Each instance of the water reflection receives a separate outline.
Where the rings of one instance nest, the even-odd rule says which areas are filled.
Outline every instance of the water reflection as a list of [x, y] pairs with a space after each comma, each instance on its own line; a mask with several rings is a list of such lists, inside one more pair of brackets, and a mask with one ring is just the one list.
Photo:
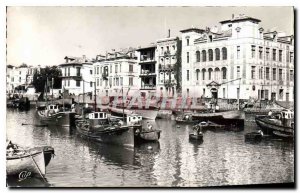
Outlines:
[[[46, 176], [49, 183], [30, 182], [37, 180], [31, 179], [27, 181], [14, 183], [18, 186], [42, 186], [69, 187], [118, 187], [122, 186], [129, 187], [159, 186], [163, 187], [178, 186], [196, 187], [203, 186], [213, 186], [270, 183], [294, 182], [294, 144], [284, 141], [264, 139], [258, 143], [246, 143], [244, 137], [246, 133], [258, 130], [255, 124], [246, 124], [244, 131], [236, 132], [220, 131], [216, 132], [207, 130], [204, 134], [203, 141], [199, 143], [192, 143], [189, 139], [189, 133], [193, 131], [190, 125], [182, 125], [178, 128], [174, 120], [157, 120], [151, 124], [162, 131], [160, 142], [141, 144], [132, 149], [107, 145], [84, 139], [77, 135], [76, 129], [51, 125], [47, 127], [35, 127], [34, 124], [41, 124], [34, 110], [26, 112], [20, 112], [16, 110], [7, 110], [7, 137], [20, 145], [30, 147], [42, 145], [50, 145], [54, 147], [56, 156], [51, 161], [47, 168]], [[30, 125], [21, 125], [27, 123]]]

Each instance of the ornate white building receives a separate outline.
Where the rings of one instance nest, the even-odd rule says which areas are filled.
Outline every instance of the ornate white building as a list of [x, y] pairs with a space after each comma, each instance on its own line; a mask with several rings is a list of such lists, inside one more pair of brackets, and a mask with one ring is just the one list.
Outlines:
[[135, 49], [131, 48], [120, 50], [119, 51], [115, 51], [105, 54], [107, 56], [97, 55], [96, 59], [93, 63], [94, 70], [95, 74], [94, 73], [94, 78], [96, 82], [96, 88], [97, 96], [122, 96], [122, 94], [133, 95], [138, 92], [140, 87], [138, 83], [139, 75], [140, 71], [137, 63], [137, 59], [135, 55]]
[[67, 56], [63, 59], [65, 59], [65, 63], [59, 65], [60, 70], [61, 68], [62, 74], [62, 87], [66, 90], [68, 90], [69, 94], [81, 95], [84, 93], [91, 93], [95, 90], [94, 89], [93, 66], [91, 61], [87, 60], [85, 56], [81, 57], [73, 57]]
[[182, 30], [182, 94], [186, 96], [195, 97], [199, 97], [235, 99], [247, 99], [252, 98], [285, 101], [290, 101], [294, 100], [294, 43], [292, 35], [288, 36], [281, 32], [273, 31], [266, 31], [258, 25], [261, 20], [243, 15], [239, 15], [228, 20], [221, 21], [219, 27], [201, 29], [193, 28]]

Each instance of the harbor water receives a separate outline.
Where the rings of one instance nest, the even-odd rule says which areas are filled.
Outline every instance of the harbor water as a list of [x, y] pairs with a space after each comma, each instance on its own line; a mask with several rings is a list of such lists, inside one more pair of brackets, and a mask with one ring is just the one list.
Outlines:
[[140, 145], [132, 149], [128, 149], [116, 146], [99, 144], [82, 138], [77, 134], [75, 128], [57, 126], [37, 127], [36, 124], [41, 124], [34, 108], [29, 111], [19, 111], [15, 109], [7, 109], [7, 125], [6, 132], [7, 138], [21, 146], [30, 147], [45, 145], [51, 145], [55, 150], [55, 156], [46, 169], [46, 182], [42, 180], [33, 178], [17, 182], [8, 182], [9, 186], [39, 186], [62, 187], [195, 187], [237, 185], [278, 183], [287, 183], [294, 182], [294, 143], [278, 140], [264, 140], [258, 143], [245, 143], [244, 134], [258, 129], [253, 119], [246, 117], [245, 127], [243, 131], [236, 132], [224, 131], [215, 132], [205, 131], [202, 143], [193, 143], [189, 141], [188, 134], [192, 131], [191, 126], [182, 124], [178, 126], [173, 120], [159, 119], [152, 123], [156, 127], [162, 130], [161, 137], [158, 143], [148, 143]]

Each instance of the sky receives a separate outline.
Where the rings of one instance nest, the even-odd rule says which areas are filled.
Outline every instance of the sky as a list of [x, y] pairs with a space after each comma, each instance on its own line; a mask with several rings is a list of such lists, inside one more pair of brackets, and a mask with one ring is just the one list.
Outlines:
[[147, 45], [159, 39], [167, 37], [168, 28], [170, 29], [172, 37], [181, 36], [180, 30], [192, 27], [202, 28], [215, 26], [222, 20], [230, 19], [233, 14], [244, 14], [261, 20], [260, 26], [266, 29], [274, 29], [277, 31], [284, 31], [288, 35], [294, 34], [294, 30], [293, 26], [294, 20], [293, 11], [292, 7], [201, 7], [62, 7], [7, 7], [7, 64], [18, 66], [23, 63], [34, 66], [40, 65], [45, 66], [59, 65], [64, 62], [64, 56], [80, 56], [85, 55], [89, 58], [94, 58], [98, 54], [102, 54], [113, 49], [142, 46]]

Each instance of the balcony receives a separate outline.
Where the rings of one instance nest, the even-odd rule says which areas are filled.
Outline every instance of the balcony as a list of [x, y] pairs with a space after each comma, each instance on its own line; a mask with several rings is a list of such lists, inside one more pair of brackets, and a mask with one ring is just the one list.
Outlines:
[[141, 76], [155, 76], [156, 75], [154, 70], [143, 70], [142, 68], [140, 75]]
[[141, 90], [155, 90], [156, 88], [156, 86], [152, 84], [145, 84], [141, 86]]
[[159, 70], [162, 71], [173, 71], [175, 67], [174, 63], [172, 66], [171, 64], [165, 65], [159, 64]]
[[146, 55], [142, 55], [140, 59], [140, 63], [147, 63], [152, 62], [156, 62], [154, 57], [150, 57]]

